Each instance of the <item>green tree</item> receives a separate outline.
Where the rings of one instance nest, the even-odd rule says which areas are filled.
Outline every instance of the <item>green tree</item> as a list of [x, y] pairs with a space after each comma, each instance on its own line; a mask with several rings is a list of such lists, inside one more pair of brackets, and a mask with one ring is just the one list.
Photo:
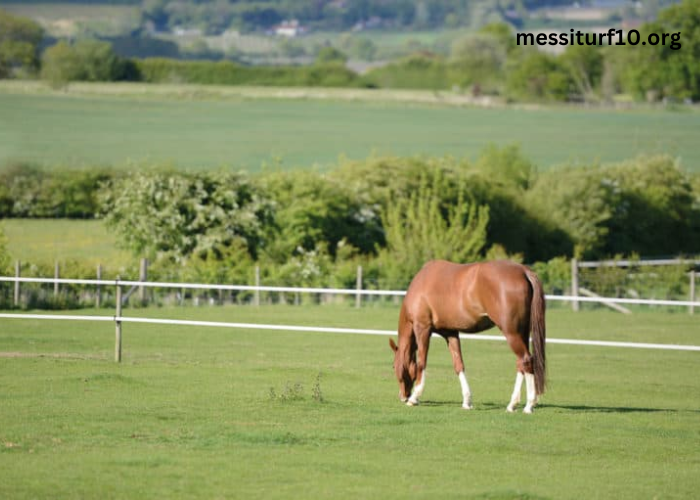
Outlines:
[[40, 25], [29, 19], [13, 16], [0, 8], [0, 78], [12, 77], [12, 73], [22, 68], [34, 73], [38, 67], [39, 59], [38, 55], [39, 47], [44, 35], [43, 30]]
[[122, 80], [126, 75], [127, 63], [115, 54], [110, 43], [96, 40], [85, 39], [72, 44], [62, 41], [47, 49], [44, 53], [42, 63], [42, 78], [55, 85], [60, 85], [72, 81], [109, 81]]
[[681, 170], [676, 161], [666, 155], [639, 158], [612, 165], [560, 169], [541, 174], [527, 195], [528, 205], [539, 212], [547, 215], [574, 240], [577, 255], [588, 258], [605, 258], [616, 254], [671, 255], [681, 252], [696, 252], [700, 241], [700, 212], [690, 176]]
[[661, 57], [666, 63], [668, 69], [669, 77], [667, 92], [670, 95], [681, 98], [690, 97], [695, 100], [700, 99], [700, 3], [693, 0], [685, 0], [681, 3], [671, 6], [660, 12], [657, 23], [660, 27], [659, 34], [669, 34], [671, 42], [675, 36], [678, 45], [674, 48], [669, 40], [664, 47], [656, 46], [662, 53]]
[[452, 66], [460, 72], [461, 78], [460, 85], [477, 85], [482, 88], [486, 85], [494, 85], [502, 80], [503, 72], [507, 57], [507, 47], [500, 39], [490, 34], [479, 34], [466, 35], [455, 40], [452, 45], [450, 59]]
[[610, 222], [610, 234], [605, 251], [610, 255], [621, 253], [628, 254], [635, 252], [647, 255], [672, 255], [682, 252], [696, 252], [700, 245], [700, 205], [697, 205], [690, 178], [670, 156], [660, 155], [633, 159], [609, 167], [609, 176], [619, 185], [622, 192], [620, 207], [615, 216]]
[[525, 190], [529, 188], [535, 177], [536, 171], [536, 166], [523, 155], [521, 148], [517, 145], [510, 145], [501, 147], [491, 144], [484, 148], [476, 162], [476, 169], [482, 173], [491, 183], [517, 188], [521, 190]]
[[496, 39], [506, 50], [509, 55], [518, 48], [514, 34], [511, 26], [505, 23], [499, 22], [497, 23], [492, 23], [485, 25], [477, 32], [482, 35], [490, 36]]
[[382, 234], [378, 212], [352, 195], [350, 190], [338, 181], [314, 172], [297, 171], [299, 172], [282, 172], [267, 176], [261, 183], [263, 189], [273, 201], [275, 206], [274, 223], [270, 226], [265, 249], [266, 255], [276, 262], [285, 262], [292, 255], [324, 249], [332, 257], [336, 256], [338, 245], [342, 242], [358, 249], [364, 253], [371, 253], [382, 240]]
[[404, 286], [426, 261], [433, 259], [445, 259], [457, 262], [468, 262], [480, 259], [485, 245], [489, 215], [489, 207], [467, 202], [464, 184], [455, 203], [445, 207], [443, 203], [443, 190], [446, 186], [444, 177], [438, 172], [424, 177], [418, 190], [406, 198], [398, 199], [387, 207], [383, 215], [383, 223], [386, 233], [387, 247], [381, 251], [380, 258], [386, 270], [386, 275], [392, 286]]
[[558, 58], [568, 72], [575, 87], [579, 94], [587, 101], [597, 99], [603, 74], [604, 61], [602, 51], [599, 46], [579, 45], [572, 45]]
[[270, 220], [272, 207], [269, 201], [244, 175], [216, 172], [190, 174], [152, 173], [135, 173], [115, 181], [101, 190], [102, 211], [106, 223], [117, 231], [123, 246], [137, 255], [145, 255], [154, 260], [167, 260], [180, 263], [185, 262], [192, 257], [201, 256], [211, 259], [213, 255], [226, 255], [227, 249], [232, 245], [245, 248], [252, 258], [256, 257], [263, 243], [264, 227]]
[[[685, 0], [661, 11], [656, 22], [643, 25], [640, 29], [640, 42], [635, 46], [610, 46], [608, 54], [617, 64], [621, 88], [638, 99], [653, 99], [667, 97], [700, 99], [700, 3], [693, 0]], [[657, 45], [641, 44], [651, 34], [659, 35], [660, 41]], [[660, 42], [666, 37], [665, 43]]]
[[506, 71], [507, 77], [506, 83], [507, 95], [517, 100], [528, 101], [532, 100], [543, 101], [563, 101], [568, 98], [571, 87], [571, 79], [564, 67], [555, 57], [536, 50], [528, 50], [509, 60]]
[[577, 257], [595, 258], [605, 256], [605, 248], [610, 231], [610, 222], [615, 216], [617, 211], [623, 209], [621, 202], [622, 198], [619, 184], [605, 173], [599, 166], [564, 168], [540, 174], [532, 189], [527, 193], [528, 205], [538, 212], [549, 215], [553, 221], [569, 235], [575, 244], [575, 253]]

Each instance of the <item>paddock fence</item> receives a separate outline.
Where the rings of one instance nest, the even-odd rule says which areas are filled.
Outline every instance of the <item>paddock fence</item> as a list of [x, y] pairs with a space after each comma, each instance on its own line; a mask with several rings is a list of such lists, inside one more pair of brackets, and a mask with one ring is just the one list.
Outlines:
[[[547, 292], [557, 296], [570, 296], [565, 305], [577, 311], [584, 302], [600, 304], [622, 313], [632, 313], [621, 300], [614, 302], [603, 300], [611, 297], [637, 299], [644, 297], [661, 300], [697, 302], [697, 279], [700, 274], [700, 259], [674, 259], [581, 261], [571, 259], [569, 264], [544, 270], [545, 276], [543, 283]], [[362, 265], [357, 267], [353, 291], [330, 292], [326, 289], [353, 288], [347, 275], [343, 278], [341, 287], [333, 287], [337, 280], [320, 277], [321, 287], [315, 295], [297, 281], [280, 286], [268, 277], [265, 281], [273, 286], [262, 286], [261, 269], [257, 264], [249, 281], [244, 285], [223, 288], [212, 285], [203, 291], [181, 286], [179, 290], [155, 290], [144, 285], [133, 285], [121, 296], [124, 304], [145, 306], [150, 304], [167, 305], [185, 305], [188, 299], [194, 305], [205, 303], [227, 303], [260, 305], [261, 301], [300, 304], [303, 300], [317, 302], [354, 301], [356, 308], [371, 302], [398, 302], [401, 292], [381, 291], [387, 289], [406, 289], [407, 283], [383, 283], [363, 275]], [[57, 260], [51, 270], [39, 268], [16, 260], [14, 278], [23, 277], [21, 270], [45, 279], [54, 286], [20, 287], [21, 280], [15, 280], [14, 292], [5, 287], [0, 288], [0, 307], [39, 309], [75, 309], [83, 307], [110, 307], [116, 299], [110, 288], [99, 284], [91, 287], [64, 281], [60, 273], [65, 271]], [[215, 284], [220, 269], [207, 278], [183, 276], [159, 269], [150, 277], [149, 261], [144, 258], [128, 271], [121, 269], [138, 282], [174, 282], [201, 281]], [[78, 271], [84, 282], [112, 284], [119, 273], [109, 272], [109, 279], [105, 279], [105, 269], [99, 263], [92, 273], [83, 268]], [[689, 314], [694, 314], [695, 305], [687, 306]], [[590, 301], [583, 297], [602, 299]], [[215, 296], [211, 290], [219, 290]], [[218, 278], [219, 283], [227, 278]]]
[[[211, 290], [246, 291], [257, 293], [262, 292], [351, 295], [358, 297], [367, 296], [403, 296], [407, 292], [400, 290], [376, 290], [288, 287], [215, 284], [159, 282], [122, 280], [102, 280], [51, 278], [5, 277], [0, 277], [0, 282], [14, 282], [16, 292], [20, 283], [69, 284], [91, 285], [97, 287], [115, 287], [115, 314], [111, 316], [11, 313], [0, 313], [0, 318], [9, 319], [24, 319], [111, 322], [115, 323], [115, 362], [122, 362], [122, 323], [166, 324], [188, 326], [217, 327], [257, 330], [266, 330], [375, 335], [396, 335], [394, 330], [385, 330], [340, 328], [317, 326], [201, 321], [123, 316], [123, 289], [129, 286], [131, 291], [140, 288], [163, 288]], [[666, 300], [546, 295], [546, 301], [571, 301], [619, 304], [659, 305], [681, 307], [700, 307], [700, 302]], [[700, 351], [700, 346], [687, 345], [622, 342], [550, 338], [546, 342], [555, 344], [691, 351]], [[472, 340], [504, 340], [503, 336], [487, 335], [460, 335], [461, 338]]]

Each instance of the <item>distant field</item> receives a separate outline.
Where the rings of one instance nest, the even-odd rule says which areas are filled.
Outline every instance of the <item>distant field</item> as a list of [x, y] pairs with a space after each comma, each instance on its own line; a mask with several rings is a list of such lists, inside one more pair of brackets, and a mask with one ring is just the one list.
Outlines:
[[258, 170], [264, 165], [284, 168], [311, 167], [328, 168], [342, 156], [357, 159], [372, 155], [449, 155], [474, 158], [486, 144], [520, 144], [526, 155], [544, 169], [565, 163], [611, 162], [647, 153], [667, 153], [680, 157], [685, 168], [700, 172], [700, 150], [697, 146], [697, 132], [700, 128], [700, 112], [687, 112], [590, 110], [560, 107], [528, 109], [505, 107], [487, 109], [460, 105], [459, 96], [448, 93], [304, 89], [248, 89], [196, 86], [101, 85], [76, 85], [68, 92], [52, 92], [38, 84], [0, 84], [0, 164], [13, 160], [30, 160], [53, 166], [111, 165], [124, 168], [130, 162], [169, 163], [186, 168], [225, 168]]
[[[465, 341], [463, 345], [475, 410], [461, 410], [459, 388], [444, 342], [434, 341], [423, 405], [411, 409], [399, 403], [386, 337], [124, 324], [124, 362], [119, 366], [112, 361], [114, 324], [0, 319], [0, 385], [3, 389], [0, 410], [0, 498], [388, 498], [548, 499], [611, 498], [694, 498], [700, 486], [699, 380], [697, 373], [699, 353], [552, 345], [548, 349], [550, 388], [533, 415], [505, 413], [514, 377], [514, 359], [504, 342]], [[398, 311], [386, 308], [300, 307], [246, 307], [127, 309], [127, 315], [197, 319], [392, 328]], [[656, 342], [688, 342], [695, 325], [688, 315], [553, 312], [548, 315], [550, 337], [581, 336], [613, 340], [626, 336]]]
[[102, 220], [25, 219], [12, 219], [3, 221], [0, 225], [8, 239], [8, 249], [13, 259], [19, 259], [23, 262], [37, 264], [50, 264], [56, 261], [62, 262], [76, 260], [85, 265], [100, 264], [115, 269], [130, 262], [130, 253], [117, 249], [115, 237], [103, 226]]
[[57, 37], [66, 36], [75, 36], [81, 28], [88, 26], [92, 29], [106, 35], [115, 35], [136, 27], [140, 16], [139, 5], [126, 5], [71, 3], [53, 3], [0, 1], [0, 8], [18, 16], [27, 17], [35, 20], [42, 25], [49, 35]]

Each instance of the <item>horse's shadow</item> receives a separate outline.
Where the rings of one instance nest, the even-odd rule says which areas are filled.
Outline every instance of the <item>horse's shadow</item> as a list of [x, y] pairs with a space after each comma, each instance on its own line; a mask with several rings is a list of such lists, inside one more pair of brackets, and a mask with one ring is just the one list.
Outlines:
[[[637, 413], [700, 413], [700, 410], [688, 409], [657, 408], [641, 407], [610, 406], [553, 404], [543, 403], [536, 406], [536, 410], [545, 410], [549, 409], [570, 411], [580, 413], [616, 413], [620, 414]], [[506, 404], [493, 402], [478, 402], [474, 404], [476, 410], [505, 410]], [[439, 400], [430, 400], [426, 401], [421, 401], [420, 405], [428, 407], [437, 407], [460, 406], [455, 401]]]
[[666, 408], [633, 407], [615, 406], [574, 405], [556, 404], [549, 404], [545, 403], [537, 406], [542, 409], [551, 408], [578, 412], [599, 413], [618, 413], [622, 414], [631, 413], [700, 413], [700, 410], [688, 409]]

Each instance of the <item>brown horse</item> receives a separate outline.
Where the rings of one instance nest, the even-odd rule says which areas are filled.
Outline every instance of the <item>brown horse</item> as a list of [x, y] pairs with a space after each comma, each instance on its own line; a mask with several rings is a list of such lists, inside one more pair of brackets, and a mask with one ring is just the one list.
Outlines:
[[[398, 347], [391, 338], [390, 344], [395, 353], [394, 367], [399, 384], [399, 398], [410, 405], [416, 405], [425, 388], [425, 374], [431, 331], [445, 338], [452, 356], [455, 371], [459, 378], [463, 396], [463, 408], [471, 410], [471, 394], [464, 370], [459, 332], [477, 333], [498, 325], [515, 355], [517, 371], [515, 385], [507, 410], [512, 413], [519, 402], [523, 378], [526, 382], [528, 400], [523, 412], [531, 413], [537, 398], [545, 390], [545, 304], [542, 286], [536, 274], [525, 266], [508, 261], [496, 261], [462, 265], [444, 261], [429, 261], [413, 278], [401, 307], [398, 329]], [[533, 355], [529, 349], [530, 331], [533, 336]]]

